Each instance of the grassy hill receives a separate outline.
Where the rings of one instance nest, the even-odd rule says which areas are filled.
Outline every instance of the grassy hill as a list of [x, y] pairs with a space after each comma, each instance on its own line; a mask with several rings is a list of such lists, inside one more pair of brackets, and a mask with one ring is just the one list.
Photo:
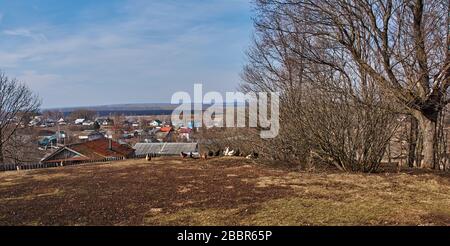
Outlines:
[[144, 160], [131, 160], [109, 163], [15, 172], [0, 173], [0, 225], [398, 225], [450, 225], [450, 177], [446, 174], [413, 172], [408, 170], [398, 173], [364, 174], [301, 172], [295, 170], [274, 168], [243, 159], [231, 158], [212, 159], [205, 161], [171, 158], [167, 159], [156, 159], [149, 163]]

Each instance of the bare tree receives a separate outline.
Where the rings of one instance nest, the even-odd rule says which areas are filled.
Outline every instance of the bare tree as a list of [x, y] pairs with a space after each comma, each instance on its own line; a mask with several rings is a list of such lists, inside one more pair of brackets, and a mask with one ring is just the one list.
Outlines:
[[[280, 91], [282, 129], [278, 138], [266, 141], [266, 147], [286, 158], [311, 165], [318, 160], [330, 163], [342, 170], [371, 172], [376, 171], [380, 164], [391, 137], [398, 124], [395, 114], [403, 111], [397, 104], [390, 105], [390, 96], [375, 78], [358, 65], [341, 44], [326, 37], [336, 32], [323, 23], [326, 19], [312, 11], [305, 1], [279, 1], [262, 0], [256, 1], [255, 34], [254, 42], [248, 53], [248, 64], [244, 69], [242, 77], [245, 82], [242, 86], [243, 91]], [[369, 49], [369, 41], [361, 38], [355, 45], [362, 50]], [[361, 59], [373, 59], [372, 53], [366, 52], [360, 54]]]
[[[297, 57], [304, 61], [320, 65], [321, 69], [327, 69], [344, 78], [350, 83], [359, 84], [359, 88], [365, 90], [365, 79], [360, 83], [361, 78], [370, 78], [389, 100], [403, 107], [404, 112], [411, 114], [418, 121], [423, 157], [421, 167], [431, 168], [435, 166], [436, 126], [439, 116], [448, 101], [448, 92], [450, 69], [449, 47], [450, 43], [449, 26], [449, 13], [450, 5], [448, 0], [370, 0], [354, 1], [332, 0], [259, 0], [255, 4], [266, 13], [257, 20], [257, 28], [266, 30], [266, 33], [284, 38], [280, 39], [271, 39], [269, 34], [262, 37], [270, 42], [277, 41], [270, 46], [276, 48], [278, 53], [292, 54], [283, 58]], [[277, 71], [273, 67], [269, 67], [274, 75]], [[285, 72], [284, 76], [291, 74]]]
[[[17, 130], [22, 127], [26, 127], [26, 125], [22, 124], [23, 118], [30, 113], [38, 111], [40, 105], [40, 101], [36, 95], [24, 84], [19, 82], [15, 79], [10, 79], [0, 72], [0, 163], [3, 163], [11, 151], [4, 151], [11, 140], [14, 142], [14, 146], [18, 148], [16, 134]], [[17, 157], [13, 158], [17, 160]]]

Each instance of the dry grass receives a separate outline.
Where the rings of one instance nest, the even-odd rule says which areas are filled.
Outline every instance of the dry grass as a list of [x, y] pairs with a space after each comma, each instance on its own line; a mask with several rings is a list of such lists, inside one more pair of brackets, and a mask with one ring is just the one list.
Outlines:
[[214, 159], [206, 161], [185, 160], [175, 159], [155, 159], [151, 163], [141, 160], [134, 160], [105, 164], [5, 173], [0, 173], [0, 225], [7, 225], [450, 225], [450, 176], [430, 173], [394, 173], [375, 174], [313, 173], [296, 172], [259, 165], [243, 159], [230, 158]]

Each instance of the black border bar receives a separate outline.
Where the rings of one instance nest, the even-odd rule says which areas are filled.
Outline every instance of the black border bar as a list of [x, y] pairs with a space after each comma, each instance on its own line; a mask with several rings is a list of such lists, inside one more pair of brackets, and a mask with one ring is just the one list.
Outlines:
[[[138, 243], [142, 245], [151, 245], [147, 243], [171, 243], [205, 245], [223, 245], [240, 243], [247, 244], [267, 244], [288, 242], [307, 243], [331, 243], [349, 243], [353, 244], [380, 243], [450, 243], [450, 227], [252, 227], [172, 227], [167, 227], [0, 227], [0, 241], [5, 242], [44, 242], [61, 244], [92, 243], [117, 243], [127, 245]], [[193, 235], [191, 233], [212, 233], [208, 244], [201, 240], [195, 241], [179, 240], [180, 235]], [[244, 240], [242, 236], [247, 230], [247, 235], [253, 232], [255, 237], [248, 237]], [[226, 233], [232, 233], [232, 237], [226, 237]], [[270, 235], [267, 239], [260, 235]]]

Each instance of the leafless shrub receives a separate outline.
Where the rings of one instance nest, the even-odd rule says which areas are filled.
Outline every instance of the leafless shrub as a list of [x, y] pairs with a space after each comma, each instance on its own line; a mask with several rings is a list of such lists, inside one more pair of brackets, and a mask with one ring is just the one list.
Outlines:
[[342, 171], [352, 171], [373, 172], [377, 170], [385, 154], [386, 149], [394, 131], [398, 125], [395, 114], [383, 107], [382, 102], [365, 102], [357, 100], [345, 94], [338, 94], [327, 91], [314, 90], [299, 109], [301, 113], [298, 121], [304, 128], [305, 136], [312, 150], [313, 155], [324, 163], [332, 164]]

